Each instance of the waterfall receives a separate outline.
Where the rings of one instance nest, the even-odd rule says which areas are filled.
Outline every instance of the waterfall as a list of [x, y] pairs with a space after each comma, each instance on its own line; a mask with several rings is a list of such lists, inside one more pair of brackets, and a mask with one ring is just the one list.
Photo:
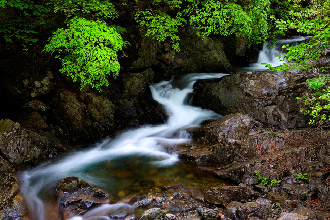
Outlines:
[[[20, 174], [21, 191], [26, 201], [33, 220], [45, 220], [45, 206], [44, 202], [40, 197], [41, 192], [49, 190], [56, 185], [59, 180], [69, 176], [76, 176], [87, 180], [90, 184], [99, 185], [98, 179], [90, 177], [85, 171], [94, 165], [106, 161], [112, 161], [121, 157], [130, 156], [145, 156], [155, 158], [150, 163], [157, 166], [170, 166], [174, 164], [178, 161], [178, 155], [171, 153], [166, 150], [165, 146], [189, 142], [191, 137], [183, 130], [192, 127], [197, 126], [204, 120], [220, 117], [216, 113], [196, 107], [191, 106], [187, 104], [187, 95], [193, 91], [193, 84], [199, 79], [205, 79], [220, 78], [227, 74], [189, 74], [174, 81], [164, 81], [150, 86], [153, 98], [165, 107], [169, 118], [164, 124], [153, 126], [144, 126], [137, 129], [127, 131], [112, 140], [105, 140], [98, 144], [88, 149], [72, 153], [65, 157], [57, 161], [43, 164], [33, 169], [27, 170]], [[87, 213], [83, 216], [75, 217], [73, 219], [87, 220], [90, 219], [108, 219], [108, 217], [96, 213], [104, 213], [104, 210], [119, 208], [127, 204], [118, 203], [118, 204], [109, 204], [99, 207], [99, 210], [95, 210]]]
[[277, 67], [285, 63], [285, 60], [283, 60], [283, 55], [284, 51], [282, 48], [282, 46], [287, 44], [294, 45], [311, 37], [297, 36], [290, 39], [284, 39], [278, 40], [276, 45], [272, 45], [271, 42], [268, 42], [263, 45], [263, 49], [259, 52], [257, 63], [251, 64], [250, 66], [241, 68], [240, 70], [243, 71], [262, 71], [268, 69], [264, 64], [269, 64], [273, 67]]

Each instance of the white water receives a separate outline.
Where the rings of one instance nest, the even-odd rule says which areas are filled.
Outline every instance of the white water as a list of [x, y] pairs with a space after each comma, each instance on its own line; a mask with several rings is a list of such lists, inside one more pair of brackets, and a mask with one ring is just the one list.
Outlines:
[[283, 53], [282, 46], [288, 44], [293, 44], [298, 43], [307, 39], [311, 37], [298, 36], [291, 39], [285, 39], [279, 40], [275, 46], [268, 43], [267, 42], [264, 46], [263, 44], [263, 48], [259, 53], [257, 63], [251, 64], [250, 66], [242, 68], [241, 71], [262, 71], [268, 69], [268, 67], [265, 67], [265, 64], [269, 64], [273, 67], [277, 67], [287, 62], [283, 59]]
[[[153, 98], [165, 107], [169, 117], [166, 123], [156, 126], [147, 126], [125, 132], [117, 137], [113, 141], [105, 140], [101, 143], [89, 149], [82, 151], [73, 153], [58, 161], [50, 164], [44, 164], [38, 167], [24, 172], [20, 175], [21, 191], [24, 196], [32, 216], [33, 220], [45, 220], [45, 206], [44, 202], [40, 197], [41, 190], [48, 190], [60, 180], [69, 176], [75, 176], [83, 178], [92, 184], [98, 185], [97, 179], [90, 178], [83, 171], [93, 165], [105, 161], [110, 161], [122, 157], [131, 155], [144, 156], [149, 156], [158, 159], [151, 163], [161, 166], [169, 166], [175, 164], [178, 160], [178, 155], [168, 152], [164, 146], [182, 143], [190, 141], [190, 136], [182, 130], [189, 127], [197, 126], [204, 120], [218, 117], [220, 116], [211, 111], [188, 105], [186, 101], [188, 94], [192, 92], [192, 87], [196, 80], [203, 79], [220, 78], [227, 74], [189, 74], [182, 78], [175, 85], [180, 84], [180, 88], [174, 86], [168, 81], [161, 82], [150, 86]], [[104, 205], [87, 213], [83, 216], [75, 217], [71, 219], [73, 220], [111, 219], [106, 215], [114, 210], [123, 208], [128, 209], [132, 209], [132, 207], [126, 204], [111, 204]]]

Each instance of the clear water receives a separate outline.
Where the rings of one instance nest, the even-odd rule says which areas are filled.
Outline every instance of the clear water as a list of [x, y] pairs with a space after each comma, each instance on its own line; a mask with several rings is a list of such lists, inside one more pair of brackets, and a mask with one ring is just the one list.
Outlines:
[[[53, 198], [53, 190], [59, 180], [69, 176], [76, 176], [107, 191], [118, 200], [130, 194], [147, 190], [153, 187], [159, 187], [169, 184], [185, 182], [189, 183], [204, 184], [210, 177], [179, 163], [178, 155], [167, 150], [166, 146], [189, 142], [191, 138], [183, 129], [199, 126], [203, 120], [216, 118], [221, 116], [211, 111], [192, 106], [187, 103], [187, 97], [191, 93], [194, 82], [199, 79], [221, 78], [226, 74], [190, 74], [173, 81], [165, 81], [150, 86], [153, 98], [165, 107], [169, 117], [165, 124], [154, 126], [146, 126], [125, 132], [120, 135], [113, 140], [106, 140], [88, 149], [73, 153], [55, 162], [41, 165], [33, 169], [25, 171], [20, 175], [21, 191], [24, 196], [33, 220], [57, 220], [57, 214], [56, 203]], [[118, 208], [132, 208], [125, 204], [119, 203], [115, 204], [102, 206], [99, 210], [92, 211], [85, 216], [74, 218], [79, 220], [100, 219], [108, 219], [101, 213]], [[217, 183], [217, 179], [211, 181]]]

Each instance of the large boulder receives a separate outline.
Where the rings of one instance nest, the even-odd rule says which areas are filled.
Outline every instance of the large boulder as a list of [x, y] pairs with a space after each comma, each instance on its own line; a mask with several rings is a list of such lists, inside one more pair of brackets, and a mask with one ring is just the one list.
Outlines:
[[180, 47], [181, 51], [178, 53], [174, 53], [174, 51], [170, 51], [162, 55], [163, 58], [167, 58], [167, 62], [171, 65], [171, 71], [178, 73], [204, 72], [229, 72], [232, 70], [232, 66], [228, 60], [226, 55], [224, 51], [224, 45], [221, 40], [222, 39], [216, 38], [206, 37], [203, 39], [196, 34], [196, 30], [192, 29], [187, 29], [183, 31], [180, 42]]
[[3, 119], [5, 120], [0, 120], [0, 152], [10, 163], [16, 167], [20, 167], [25, 165], [28, 163], [33, 164], [37, 162], [40, 158], [42, 154], [41, 152], [46, 150], [48, 146], [48, 140], [45, 138], [34, 132], [26, 130], [21, 128], [20, 124], [12, 121], [8, 119]]
[[215, 166], [217, 167], [239, 162], [243, 162], [261, 157], [263, 153], [276, 149], [279, 150], [284, 148], [286, 143], [283, 138], [272, 133], [264, 130], [261, 124], [245, 114], [238, 113], [227, 115], [221, 118], [207, 123], [201, 127], [192, 131], [195, 143], [184, 144], [177, 148], [180, 156], [184, 159], [192, 162], [199, 166]]
[[205, 108], [213, 110], [220, 114], [241, 113], [248, 114], [257, 120], [267, 125], [283, 129], [290, 128], [304, 127], [307, 123], [304, 117], [300, 112], [300, 107], [296, 101], [296, 97], [301, 97], [303, 93], [307, 88], [305, 81], [309, 78], [316, 76], [312, 71], [294, 71], [275, 72], [268, 70], [269, 71], [239, 73], [227, 76], [217, 81], [211, 81], [203, 80], [196, 82], [194, 90], [194, 104]]

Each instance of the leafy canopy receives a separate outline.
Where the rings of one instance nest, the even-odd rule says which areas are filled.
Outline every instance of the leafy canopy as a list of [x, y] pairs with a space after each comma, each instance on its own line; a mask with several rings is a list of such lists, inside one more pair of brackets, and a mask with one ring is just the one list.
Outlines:
[[56, 31], [51, 38], [49, 43], [45, 47], [45, 52], [57, 52], [59, 55], [55, 56], [61, 60], [63, 67], [59, 70], [63, 73], [65, 73], [72, 78], [74, 82], [79, 80], [83, 89], [87, 84], [101, 92], [101, 86], [108, 86], [109, 82], [107, 76], [112, 73], [113, 77], [115, 78], [119, 75], [120, 67], [117, 56], [117, 52], [122, 49], [125, 44], [120, 34], [119, 34], [114, 26], [109, 26], [103, 21], [98, 20], [94, 21], [76, 17], [70, 20], [66, 29], [61, 28]]

